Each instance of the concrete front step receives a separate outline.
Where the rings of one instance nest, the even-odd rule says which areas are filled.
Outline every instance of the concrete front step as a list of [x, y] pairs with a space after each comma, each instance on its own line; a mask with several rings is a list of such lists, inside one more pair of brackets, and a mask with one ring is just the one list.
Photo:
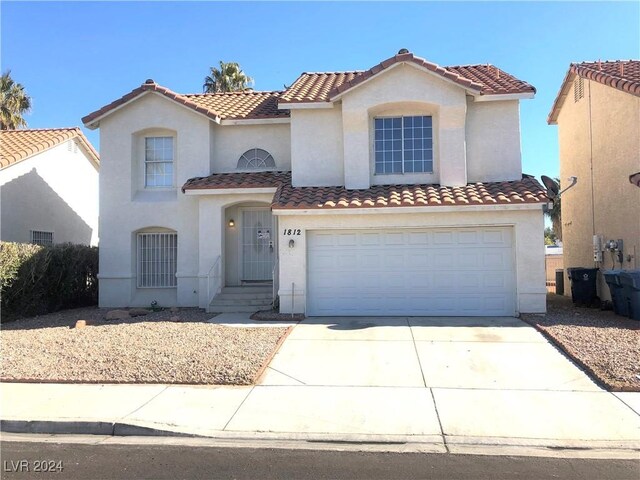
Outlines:
[[272, 310], [272, 304], [258, 305], [216, 305], [212, 304], [207, 309], [208, 314], [212, 312], [219, 313], [225, 313], [248, 312], [256, 312], [262, 310]]
[[222, 298], [216, 297], [211, 303], [212, 306], [219, 305], [226, 305], [230, 306], [237, 305], [261, 305], [268, 304], [270, 305], [272, 301], [271, 298], [265, 299], [257, 299], [253, 298], [249, 299], [234, 299]]
[[239, 286], [223, 287], [221, 293], [267, 293], [271, 294], [273, 287], [270, 285], [253, 285], [249, 286]]
[[267, 310], [271, 309], [272, 297], [272, 285], [246, 285], [242, 286], [224, 287], [218, 295], [212, 301], [207, 310], [209, 312], [252, 312], [260, 310]]
[[225, 293], [220, 293], [215, 297], [215, 301], [220, 300], [249, 300], [256, 299], [272, 301], [272, 293]]

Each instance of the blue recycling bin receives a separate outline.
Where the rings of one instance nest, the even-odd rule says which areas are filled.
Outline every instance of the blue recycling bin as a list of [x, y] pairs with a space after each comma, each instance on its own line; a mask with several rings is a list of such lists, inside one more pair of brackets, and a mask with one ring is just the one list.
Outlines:
[[612, 299], [613, 309], [616, 314], [624, 316], [628, 316], [628, 306], [623, 287], [620, 280], [620, 274], [624, 271], [620, 270], [608, 270], [603, 272], [604, 279], [608, 285]]
[[640, 270], [633, 270], [631, 271], [622, 271], [620, 274], [620, 282], [623, 288], [623, 293], [628, 309], [628, 318], [635, 320], [640, 320]]

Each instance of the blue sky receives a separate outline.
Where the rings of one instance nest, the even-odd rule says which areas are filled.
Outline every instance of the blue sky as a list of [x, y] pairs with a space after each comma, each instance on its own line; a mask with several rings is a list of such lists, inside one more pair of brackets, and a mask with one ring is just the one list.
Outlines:
[[[382, 2], [328, 3], [268, 2], [18, 2], [1, 0], [1, 70], [11, 69], [14, 80], [22, 83], [33, 100], [33, 111], [26, 117], [31, 128], [81, 125], [81, 117], [126, 94], [149, 77], [179, 93], [200, 92], [209, 67], [221, 60], [239, 62], [247, 73], [255, 78], [255, 90], [277, 90], [292, 83], [302, 71], [325, 71], [367, 69], [404, 48], [441, 66], [490, 62], [537, 87], [537, 98], [521, 102], [523, 171], [536, 175], [558, 175], [557, 128], [546, 124], [547, 115], [570, 63], [579, 61], [640, 58], [640, 2], [537, 3], [513, 2]], [[85, 129], [90, 140], [99, 148], [99, 133]]]

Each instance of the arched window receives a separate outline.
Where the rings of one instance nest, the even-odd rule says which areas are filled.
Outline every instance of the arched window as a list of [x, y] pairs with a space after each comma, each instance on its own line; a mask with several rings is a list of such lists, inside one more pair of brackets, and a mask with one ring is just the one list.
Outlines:
[[247, 151], [239, 158], [237, 165], [237, 169], [264, 169], [275, 168], [275, 161], [272, 155], [268, 152], [259, 148], [255, 148]]

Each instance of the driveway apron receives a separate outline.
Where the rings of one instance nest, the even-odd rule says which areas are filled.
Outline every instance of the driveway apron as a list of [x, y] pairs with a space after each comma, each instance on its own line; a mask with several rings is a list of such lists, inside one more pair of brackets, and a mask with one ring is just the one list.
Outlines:
[[406, 435], [427, 437], [441, 436], [450, 443], [476, 438], [514, 438], [544, 440], [606, 441], [634, 442], [640, 440], [640, 416], [617, 397], [601, 389], [532, 327], [516, 318], [452, 317], [330, 317], [306, 319], [295, 327], [267, 368], [260, 382], [247, 397], [227, 426], [225, 430], [250, 431]]

